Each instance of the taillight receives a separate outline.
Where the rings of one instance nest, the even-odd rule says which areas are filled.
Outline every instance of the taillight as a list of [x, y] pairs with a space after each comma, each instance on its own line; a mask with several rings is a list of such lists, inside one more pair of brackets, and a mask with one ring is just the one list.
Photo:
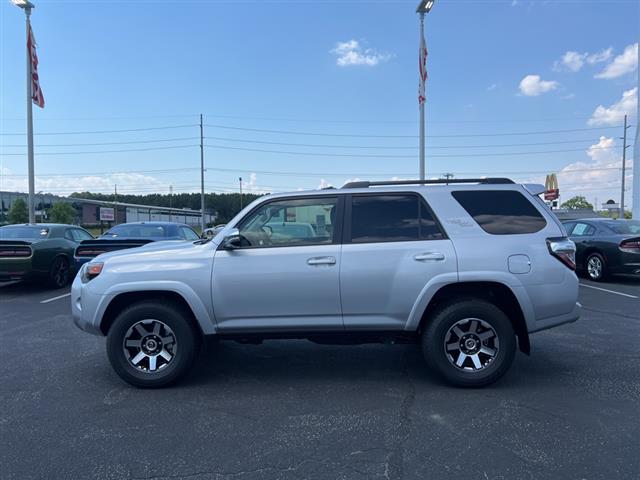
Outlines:
[[547, 244], [550, 254], [555, 257], [572, 270], [576, 270], [576, 258], [575, 260], [576, 248], [575, 243], [566, 237], [560, 237], [556, 238], [547, 238]]
[[619, 248], [621, 251], [629, 253], [640, 253], [640, 238], [635, 238], [631, 239], [624, 240], [620, 243]]
[[0, 257], [7, 258], [26, 258], [31, 256], [32, 252], [30, 247], [26, 246], [25, 247], [21, 246], [10, 246], [8, 247], [0, 247]]

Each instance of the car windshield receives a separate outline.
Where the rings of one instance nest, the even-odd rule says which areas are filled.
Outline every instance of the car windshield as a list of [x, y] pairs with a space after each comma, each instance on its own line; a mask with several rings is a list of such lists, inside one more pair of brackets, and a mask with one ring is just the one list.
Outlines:
[[168, 229], [161, 225], [150, 225], [136, 224], [134, 225], [123, 225], [117, 226], [106, 232], [102, 237], [113, 238], [164, 238], [168, 236]]
[[605, 222], [605, 225], [610, 229], [617, 234], [640, 234], [640, 221], [634, 220], [618, 220], [614, 221]]
[[49, 234], [49, 229], [45, 227], [31, 226], [9, 226], [0, 228], [0, 239], [32, 239], [47, 238]]

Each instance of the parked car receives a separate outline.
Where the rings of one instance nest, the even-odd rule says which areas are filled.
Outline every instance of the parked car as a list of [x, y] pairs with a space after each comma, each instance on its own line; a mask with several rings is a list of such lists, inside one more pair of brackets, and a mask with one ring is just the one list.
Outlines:
[[588, 218], [590, 219], [568, 221], [563, 223], [571, 239], [577, 246], [576, 259], [578, 271], [595, 281], [601, 281], [613, 274], [625, 274], [640, 275], [640, 221], [634, 220], [599, 218]]
[[[545, 188], [540, 185], [518, 185], [507, 179], [441, 181], [353, 182], [340, 189], [262, 196], [229, 223], [215, 239], [182, 244], [148, 244], [137, 249], [103, 254], [83, 266], [72, 287], [71, 304], [74, 323], [86, 332], [107, 337], [106, 348], [111, 365], [124, 380], [139, 387], [158, 387], [172, 383], [187, 374], [204, 336], [258, 343], [267, 338], [303, 338], [319, 343], [420, 342], [427, 364], [453, 385], [476, 387], [493, 383], [510, 368], [517, 348], [529, 354], [531, 333], [575, 321], [579, 318], [578, 281], [575, 272], [575, 245], [565, 235], [564, 228], [539, 197]], [[310, 223], [313, 235], [305, 228], [282, 228], [277, 236], [270, 225]]]
[[100, 254], [120, 250], [138, 247], [152, 242], [173, 240], [178, 241], [194, 241], [200, 238], [196, 231], [186, 224], [167, 222], [135, 222], [122, 224], [113, 227], [96, 239], [87, 240], [80, 243], [75, 250], [74, 257], [76, 266], [78, 269], [85, 263]]
[[204, 238], [208, 238], [208, 239], [212, 238], [216, 235], [221, 231], [223, 230], [226, 225], [227, 224], [221, 224], [213, 227], [207, 228], [204, 231], [202, 237]]
[[74, 273], [74, 267], [73, 254], [76, 247], [81, 241], [94, 238], [90, 233], [78, 226], [59, 224], [22, 224], [0, 227], [0, 281], [13, 280], [34, 280], [46, 282], [49, 287], [60, 288], [68, 284]]

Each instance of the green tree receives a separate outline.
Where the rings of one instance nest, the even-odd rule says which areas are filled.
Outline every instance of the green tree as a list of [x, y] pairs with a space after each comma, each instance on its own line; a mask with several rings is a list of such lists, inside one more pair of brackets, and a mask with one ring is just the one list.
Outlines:
[[47, 212], [50, 218], [53, 223], [68, 224], [73, 223], [76, 217], [76, 211], [73, 206], [68, 203], [63, 202], [59, 202], [54, 204]]
[[9, 223], [13, 224], [24, 223], [28, 222], [29, 218], [28, 210], [26, 202], [22, 198], [18, 198], [13, 203], [11, 207], [8, 212], [8, 217]]
[[565, 208], [570, 210], [587, 209], [593, 210], [593, 205], [587, 201], [584, 196], [576, 196], [561, 204], [561, 208]]

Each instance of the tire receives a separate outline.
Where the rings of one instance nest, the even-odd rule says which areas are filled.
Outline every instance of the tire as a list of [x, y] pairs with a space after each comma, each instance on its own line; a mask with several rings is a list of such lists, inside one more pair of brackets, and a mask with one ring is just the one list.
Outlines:
[[449, 304], [437, 310], [429, 320], [422, 334], [422, 344], [423, 354], [428, 365], [432, 369], [450, 384], [462, 387], [482, 387], [494, 383], [506, 373], [513, 362], [516, 348], [516, 339], [513, 327], [507, 316], [493, 304], [478, 299], [468, 299]]
[[147, 300], [132, 305], [124, 310], [117, 316], [107, 334], [107, 352], [110, 363], [117, 374], [126, 382], [137, 387], [148, 388], [157, 388], [167, 386], [183, 378], [188, 372], [197, 356], [201, 341], [200, 335], [192, 325], [187, 313], [176, 304]]
[[47, 279], [47, 283], [49, 287], [56, 289], [62, 288], [69, 284], [71, 277], [70, 265], [68, 259], [63, 256], [56, 256], [54, 259], [50, 267]]
[[607, 275], [607, 267], [606, 262], [604, 258], [600, 253], [593, 253], [589, 254], [585, 262], [584, 271], [587, 278], [593, 281], [602, 281], [606, 279]]

